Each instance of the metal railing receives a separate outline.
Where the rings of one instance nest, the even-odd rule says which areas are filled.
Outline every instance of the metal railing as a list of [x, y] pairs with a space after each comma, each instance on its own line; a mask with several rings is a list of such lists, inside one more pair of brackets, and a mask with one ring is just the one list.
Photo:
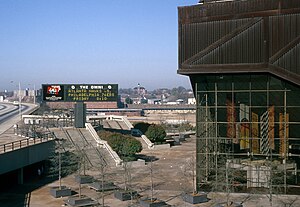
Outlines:
[[15, 141], [8, 143], [7, 143], [0, 145], [0, 154], [8, 152], [19, 149], [23, 148], [37, 144], [54, 140], [54, 137], [52, 136], [44, 136], [46, 137], [34, 138], [27, 138]]

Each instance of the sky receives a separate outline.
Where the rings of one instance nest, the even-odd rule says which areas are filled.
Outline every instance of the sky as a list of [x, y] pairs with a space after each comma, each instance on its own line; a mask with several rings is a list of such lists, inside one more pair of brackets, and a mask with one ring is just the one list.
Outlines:
[[177, 75], [178, 63], [178, 24], [177, 7], [197, 4], [197, 0], [87, 0], [0, 0], [0, 91], [15, 89], [20, 82], [21, 88], [40, 88], [41, 84], [54, 83], [88, 83], [118, 83], [120, 88], [133, 88], [139, 83], [147, 89], [182, 87], [191, 88], [188, 76]]

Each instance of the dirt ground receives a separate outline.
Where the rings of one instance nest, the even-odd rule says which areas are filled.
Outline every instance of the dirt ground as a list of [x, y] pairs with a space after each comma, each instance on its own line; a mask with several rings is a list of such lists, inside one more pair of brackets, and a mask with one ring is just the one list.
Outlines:
[[[129, 168], [132, 177], [130, 186], [138, 192], [143, 197], [151, 197], [151, 176], [153, 180], [154, 188], [153, 193], [154, 197], [165, 201], [171, 206], [183, 207], [198, 206], [208, 207], [220, 202], [225, 202], [227, 198], [226, 194], [222, 193], [208, 193], [210, 201], [206, 203], [193, 205], [183, 201], [181, 195], [183, 191], [192, 190], [192, 182], [189, 176], [183, 173], [188, 165], [188, 160], [192, 157], [195, 152], [195, 137], [191, 137], [179, 145], [167, 149], [145, 150], [141, 151], [141, 157], [149, 158], [150, 157], [154, 158], [154, 161], [142, 166], [134, 167]], [[26, 206], [33, 207], [39, 207], [43, 206], [52, 207], [64, 206], [64, 201], [68, 198], [55, 198], [51, 196], [49, 192], [52, 187], [60, 185], [57, 180], [52, 181], [45, 178], [41, 178], [33, 181], [13, 188], [4, 193], [0, 193], [0, 207], [22, 207]], [[241, 203], [246, 207], [266, 207], [270, 206], [269, 199], [266, 195], [230, 194], [229, 197], [236, 202]], [[107, 191], [104, 198], [105, 206], [116, 207], [138, 206], [138, 200], [128, 201], [121, 201], [115, 198], [112, 191]], [[119, 167], [115, 167], [105, 170], [105, 180], [113, 182], [120, 187], [123, 187], [124, 173], [123, 169]], [[292, 196], [279, 196], [273, 195], [273, 206], [279, 207], [290, 206], [300, 206], [300, 197]], [[92, 198], [101, 202], [102, 194], [90, 188], [86, 183], [81, 186], [81, 194]], [[79, 193], [79, 184], [75, 182], [74, 174], [62, 179], [62, 184], [71, 188], [75, 195]], [[96, 178], [100, 178], [100, 172], [96, 170], [88, 170], [87, 174], [94, 176]]]

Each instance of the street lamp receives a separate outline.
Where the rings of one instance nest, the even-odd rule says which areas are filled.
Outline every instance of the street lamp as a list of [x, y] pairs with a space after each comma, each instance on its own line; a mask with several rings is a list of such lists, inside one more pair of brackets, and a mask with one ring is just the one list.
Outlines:
[[[19, 99], [18, 103], [19, 109], [19, 113], [20, 119], [22, 119], [22, 115], [21, 102], [21, 85], [19, 81], [18, 83], [18, 101]], [[14, 83], [14, 81], [11, 81], [11, 83]]]

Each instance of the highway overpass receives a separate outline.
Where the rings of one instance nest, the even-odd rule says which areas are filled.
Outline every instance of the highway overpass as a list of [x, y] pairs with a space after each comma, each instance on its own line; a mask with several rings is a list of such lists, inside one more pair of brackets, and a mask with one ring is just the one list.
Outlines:
[[[37, 105], [29, 104], [21, 104], [21, 110], [19, 110], [19, 105], [15, 105], [11, 103], [0, 103], [0, 167], [0, 179], [1, 183], [10, 182], [7, 178], [13, 177], [13, 179], [17, 179], [19, 183], [23, 183], [24, 168], [35, 164], [47, 159], [50, 153], [50, 149], [54, 146], [53, 137], [35, 138], [31, 138], [19, 136], [15, 135], [13, 126], [17, 124], [21, 121], [21, 114], [30, 114], [39, 107]], [[10, 176], [10, 174], [14, 174], [17, 176]], [[13, 184], [14, 182], [12, 179], [11, 181]]]

